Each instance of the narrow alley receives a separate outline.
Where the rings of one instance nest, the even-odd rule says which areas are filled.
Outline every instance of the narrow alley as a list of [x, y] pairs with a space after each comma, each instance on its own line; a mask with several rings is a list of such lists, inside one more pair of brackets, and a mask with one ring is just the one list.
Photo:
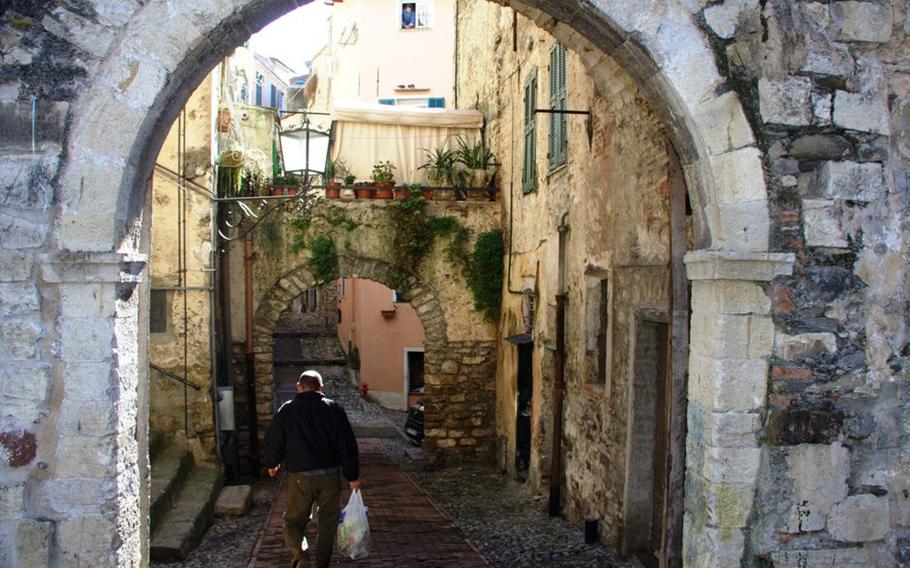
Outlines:
[[[359, 437], [364, 498], [369, 510], [371, 537], [369, 558], [361, 561], [344, 560], [336, 551], [332, 565], [445, 567], [506, 566], [627, 566], [604, 545], [585, 545], [582, 530], [561, 519], [549, 518], [544, 511], [545, 499], [524, 493], [522, 486], [488, 467], [477, 465], [427, 470], [421, 452], [399, 435], [404, 413], [385, 410], [361, 398], [358, 391], [343, 378], [327, 376], [325, 393], [343, 404], [356, 430], [389, 437]], [[184, 563], [152, 564], [158, 567], [200, 568], [208, 566], [262, 568], [287, 567], [290, 558], [281, 537], [281, 517], [287, 497], [283, 476], [272, 480], [258, 479], [254, 488], [254, 505], [245, 517], [217, 519], [199, 546]], [[347, 490], [341, 500], [347, 502]]]

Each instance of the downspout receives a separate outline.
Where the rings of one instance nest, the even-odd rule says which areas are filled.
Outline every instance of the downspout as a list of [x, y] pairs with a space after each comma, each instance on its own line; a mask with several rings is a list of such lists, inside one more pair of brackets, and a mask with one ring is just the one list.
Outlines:
[[562, 218], [558, 230], [559, 235], [558, 246], [558, 281], [556, 299], [556, 335], [555, 374], [553, 388], [553, 428], [551, 452], [550, 488], [549, 501], [549, 515], [555, 517], [560, 515], [561, 491], [560, 487], [562, 469], [561, 458], [561, 444], [563, 425], [563, 404], [565, 385], [565, 318], [566, 296], [566, 236], [569, 228], [566, 222], [567, 212]]
[[257, 423], [257, 405], [255, 387], [255, 364], [253, 348], [253, 251], [252, 233], [251, 231], [244, 236], [244, 276], [245, 298], [245, 374], [247, 381], [247, 399], [251, 457], [250, 462], [253, 475], [257, 475], [259, 470], [258, 424]]

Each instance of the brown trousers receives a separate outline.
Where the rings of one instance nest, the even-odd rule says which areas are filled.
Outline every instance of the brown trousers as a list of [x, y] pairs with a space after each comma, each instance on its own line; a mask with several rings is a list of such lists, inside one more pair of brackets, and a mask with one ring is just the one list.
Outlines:
[[301, 546], [314, 504], [318, 506], [317, 519], [317, 539], [315, 549], [316, 562], [319, 568], [329, 567], [336, 536], [340, 505], [340, 497], [342, 486], [340, 473], [325, 475], [306, 475], [299, 473], [288, 473], [288, 502], [284, 518], [284, 539], [294, 560], [303, 559], [303, 552]]

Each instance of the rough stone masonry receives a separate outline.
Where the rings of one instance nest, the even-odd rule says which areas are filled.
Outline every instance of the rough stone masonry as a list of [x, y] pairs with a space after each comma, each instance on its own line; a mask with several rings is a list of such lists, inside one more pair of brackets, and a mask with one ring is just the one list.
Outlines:
[[[910, 24], [906, 1], [668, 0], [649, 2], [527, 0], [510, 4], [578, 52], [593, 75], [607, 54], [640, 84], [680, 152], [703, 231], [688, 264], [693, 287], [692, 345], [712, 356], [690, 362], [689, 461], [687, 465], [685, 559], [690, 566], [892, 566], [910, 562], [910, 407], [908, 403], [908, 246], [910, 110], [907, 40]], [[143, 409], [145, 324], [142, 217], [148, 164], [181, 103], [219, 57], [264, 24], [297, 4], [283, 0], [202, 0], [190, 3], [86, 0], [71, 3], [14, 0], [4, 3], [0, 33], [0, 356], [0, 566], [137, 566], [143, 563]]]

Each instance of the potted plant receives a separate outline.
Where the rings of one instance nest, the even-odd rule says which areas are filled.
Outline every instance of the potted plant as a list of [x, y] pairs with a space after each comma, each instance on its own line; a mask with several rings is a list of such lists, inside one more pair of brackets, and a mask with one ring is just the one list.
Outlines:
[[427, 182], [432, 187], [448, 187], [453, 185], [453, 177], [456, 157], [454, 152], [444, 147], [438, 147], [431, 151], [425, 150], [425, 163], [417, 168], [427, 170]]
[[347, 168], [343, 159], [333, 160], [330, 158], [327, 159], [323, 175], [325, 182], [325, 194], [326, 198], [340, 198], [341, 184], [339, 180], [347, 175]]
[[395, 186], [394, 175], [395, 166], [388, 161], [382, 161], [374, 164], [371, 176], [372, 181], [376, 187], [376, 199], [393, 199], [393, 194], [392, 188]]
[[420, 190], [420, 184], [402, 184], [404, 185], [399, 185], [394, 188], [394, 195], [395, 199], [404, 199], [408, 197], [412, 192]]
[[271, 194], [275, 196], [296, 195], [298, 192], [302, 181], [299, 175], [292, 174], [273, 176], [271, 187]]
[[459, 136], [457, 140], [459, 148], [455, 151], [456, 163], [456, 174], [461, 185], [470, 188], [484, 188], [488, 187], [495, 173], [495, 156], [485, 145], [482, 139], [478, 139], [475, 143], [471, 144], [464, 138]]
[[372, 182], [357, 182], [354, 186], [354, 191], [357, 199], [369, 199], [373, 198], [375, 188]]
[[352, 174], [348, 173], [344, 178], [344, 186], [341, 191], [341, 195], [342, 199], [354, 199], [355, 195], [354, 189], [352, 187], [356, 181], [356, 177]]

